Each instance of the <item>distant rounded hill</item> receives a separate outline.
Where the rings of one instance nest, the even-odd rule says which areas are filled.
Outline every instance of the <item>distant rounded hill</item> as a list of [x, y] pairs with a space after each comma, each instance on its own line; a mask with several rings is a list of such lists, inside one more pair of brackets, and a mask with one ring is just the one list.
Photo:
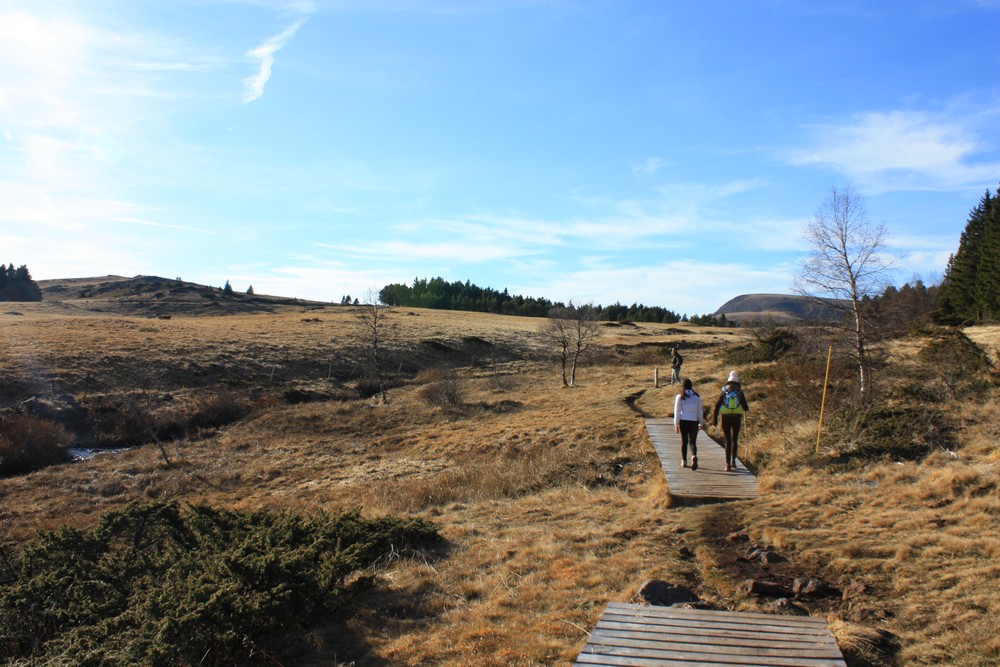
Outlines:
[[715, 317], [725, 314], [727, 321], [744, 322], [769, 320], [780, 323], [827, 321], [839, 319], [843, 311], [838, 301], [831, 299], [820, 299], [797, 295], [765, 294], [746, 294], [735, 297], [724, 304], [714, 313]]
[[237, 291], [225, 292], [223, 288], [207, 286], [175, 279], [141, 275], [130, 278], [112, 275], [100, 277], [48, 280], [37, 281], [43, 295], [43, 301], [48, 307], [137, 316], [206, 315], [245, 314], [271, 312], [290, 307], [307, 308], [324, 307], [326, 303], [293, 298], [254, 294]]

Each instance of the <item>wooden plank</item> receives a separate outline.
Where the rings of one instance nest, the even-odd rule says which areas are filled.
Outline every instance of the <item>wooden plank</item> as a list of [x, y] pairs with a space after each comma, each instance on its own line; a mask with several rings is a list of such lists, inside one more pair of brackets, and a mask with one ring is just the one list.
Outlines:
[[725, 470], [725, 449], [702, 432], [698, 439], [699, 470], [695, 471], [681, 467], [681, 438], [674, 430], [672, 419], [645, 419], [646, 428], [661, 463], [671, 495], [681, 498], [692, 498], [734, 500], [756, 498], [759, 494], [756, 479], [737, 458], [736, 470], [729, 472]]
[[782, 616], [761, 612], [736, 612], [721, 610], [713, 610], [697, 609], [628, 603], [611, 602], [607, 604], [605, 613], [635, 614], [644, 618], [652, 617], [663, 618], [693, 619], [700, 618], [713, 620], [727, 617], [741, 620], [756, 619], [764, 621], [772, 620], [777, 617], [783, 619], [783, 625], [799, 625], [807, 627], [817, 627], [825, 629], [828, 623], [823, 619], [809, 616]]
[[819, 637], [793, 638], [780, 633], [758, 634], [751, 631], [741, 632], [721, 631], [715, 628], [673, 628], [660, 626], [654, 630], [637, 623], [625, 627], [603, 620], [600, 628], [593, 631], [593, 635], [611, 640], [616, 639], [666, 641], [677, 641], [693, 644], [706, 643], [716, 645], [722, 641], [741, 646], [758, 646], [764, 648], [782, 644], [788, 646], [808, 646], [820, 651], [836, 649], [836, 640]]
[[681, 644], [686, 652], [744, 656], [748, 655], [763, 656], [823, 658], [836, 659], [842, 656], [836, 646], [788, 644], [782, 645], [778, 642], [746, 640], [730, 643], [719, 643], [719, 638], [691, 635], [654, 635], [650, 638], [640, 638], [611, 636], [607, 633], [595, 630], [588, 642], [591, 646], [603, 649], [607, 647], [617, 647], [640, 648], [661, 651], [674, 649]]
[[[757, 631], [768, 631], [777, 627], [770, 621], [759, 619], [742, 619], [730, 616], [721, 616], [717, 619], [704, 619], [697, 617], [685, 618], [658, 617], [653, 615], [637, 617], [644, 624], [654, 626], [659, 625], [681, 627], [709, 627], [721, 629], [738, 631], [749, 627]], [[802, 625], [794, 623], [780, 624], [780, 629], [773, 630], [783, 634], [820, 635], [825, 629], [814, 625]], [[610, 611], [605, 613], [605, 621], [626, 623], [633, 622], [637, 618], [627, 615], [620, 615]]]
[[574, 664], [643, 667], [710, 665], [733, 667], [737, 665], [755, 665], [761, 667], [847, 667], [825, 620], [819, 618], [651, 606], [610, 602]]
[[732, 663], [719, 663], [699, 661], [695, 662], [685, 660], [657, 659], [630, 657], [593, 655], [580, 655], [574, 665], [586, 665], [590, 667], [692, 667], [732, 667]]
[[[701, 664], [710, 663], [741, 666], [752, 665], [763, 667], [846, 667], [844, 660], [807, 657], [809, 656], [781, 657], [744, 653], [735, 655], [716, 653], [697, 653], [684, 650], [667, 650], [661, 651], [620, 647], [598, 647], [593, 653], [599, 654], [604, 661], [610, 658], [624, 658], [644, 660], [685, 660], [690, 663]], [[622, 664], [637, 664], [631, 661]]]
[[665, 607], [654, 605], [639, 605], [621, 602], [609, 602], [604, 612], [605, 617], [617, 615], [623, 617], [632, 616], [646, 620], [651, 619], [661, 619], [676, 620], [688, 623], [698, 620], [704, 620], [713, 623], [725, 622], [747, 624], [757, 626], [758, 622], [766, 624], [780, 618], [782, 628], [801, 628], [803, 632], [826, 633], [827, 624], [825, 620], [809, 616], [780, 616], [760, 612], [738, 611], [723, 611], [712, 609], [690, 609], [683, 607]]

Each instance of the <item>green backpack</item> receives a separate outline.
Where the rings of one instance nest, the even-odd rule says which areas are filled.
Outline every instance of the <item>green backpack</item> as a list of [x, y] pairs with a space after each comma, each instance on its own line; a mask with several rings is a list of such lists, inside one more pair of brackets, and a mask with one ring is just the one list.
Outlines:
[[744, 412], [740, 398], [740, 390], [734, 389], [724, 389], [722, 399], [720, 410], [721, 414], [741, 414]]

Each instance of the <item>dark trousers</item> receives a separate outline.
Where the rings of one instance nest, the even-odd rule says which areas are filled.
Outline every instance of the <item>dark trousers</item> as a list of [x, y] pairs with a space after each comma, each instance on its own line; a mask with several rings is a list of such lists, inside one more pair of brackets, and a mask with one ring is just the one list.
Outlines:
[[681, 436], [682, 444], [682, 460], [687, 461], [688, 446], [690, 445], [692, 456], [697, 457], [697, 449], [696, 442], [699, 429], [699, 422], [691, 420], [679, 420], [678, 424]]
[[727, 465], [735, 465], [737, 456], [738, 440], [742, 422], [742, 414], [722, 414], [721, 419], [722, 427], [725, 439], [725, 452]]

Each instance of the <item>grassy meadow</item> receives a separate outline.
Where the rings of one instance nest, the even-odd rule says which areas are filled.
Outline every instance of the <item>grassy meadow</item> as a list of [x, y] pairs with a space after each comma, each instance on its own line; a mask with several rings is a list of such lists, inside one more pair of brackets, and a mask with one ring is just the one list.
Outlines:
[[[385, 557], [365, 570], [376, 581], [333, 617], [310, 629], [306, 648], [294, 665], [558, 665], [572, 662], [607, 602], [634, 600], [642, 582], [656, 578], [688, 587], [714, 608], [813, 614], [828, 618], [851, 665], [984, 665], [1000, 663], [1000, 639], [993, 628], [1000, 613], [1000, 458], [996, 376], [940, 343], [941, 332], [924, 332], [887, 345], [877, 378], [886, 410], [861, 413], [850, 406], [851, 365], [835, 362], [821, 451], [814, 452], [824, 358], [809, 333], [800, 334], [804, 360], [733, 365], [733, 350], [752, 341], [751, 331], [653, 324], [605, 325], [573, 388], [565, 388], [538, 319], [410, 309], [390, 310], [387, 331], [389, 402], [369, 396], [366, 351], [354, 306], [275, 305], [266, 312], [141, 318], [65, 303], [17, 304], [0, 312], [1, 405], [70, 394], [91, 416], [90, 445], [145, 443], [122, 451], [0, 477], [0, 538], [9, 545], [26, 545], [39, 530], [94, 526], [104, 514], [134, 501], [175, 500], [249, 511], [264, 507], [303, 515], [358, 510], [366, 517], [412, 516], [432, 522], [444, 541], [428, 554]], [[686, 504], [673, 502], [643, 424], [643, 417], [669, 417], [674, 405], [666, 350], [675, 344], [685, 356], [684, 372], [709, 403], [731, 367], [740, 370], [751, 409], [742, 458], [758, 471], [764, 494], [753, 502]], [[799, 577], [821, 578], [845, 594], [783, 603], [744, 594], [739, 584], [751, 578], [788, 583]], [[961, 338], [998, 362], [1000, 327], [977, 327]], [[750, 546], [764, 546], [787, 556], [787, 562], [762, 566], [744, 557]]]

